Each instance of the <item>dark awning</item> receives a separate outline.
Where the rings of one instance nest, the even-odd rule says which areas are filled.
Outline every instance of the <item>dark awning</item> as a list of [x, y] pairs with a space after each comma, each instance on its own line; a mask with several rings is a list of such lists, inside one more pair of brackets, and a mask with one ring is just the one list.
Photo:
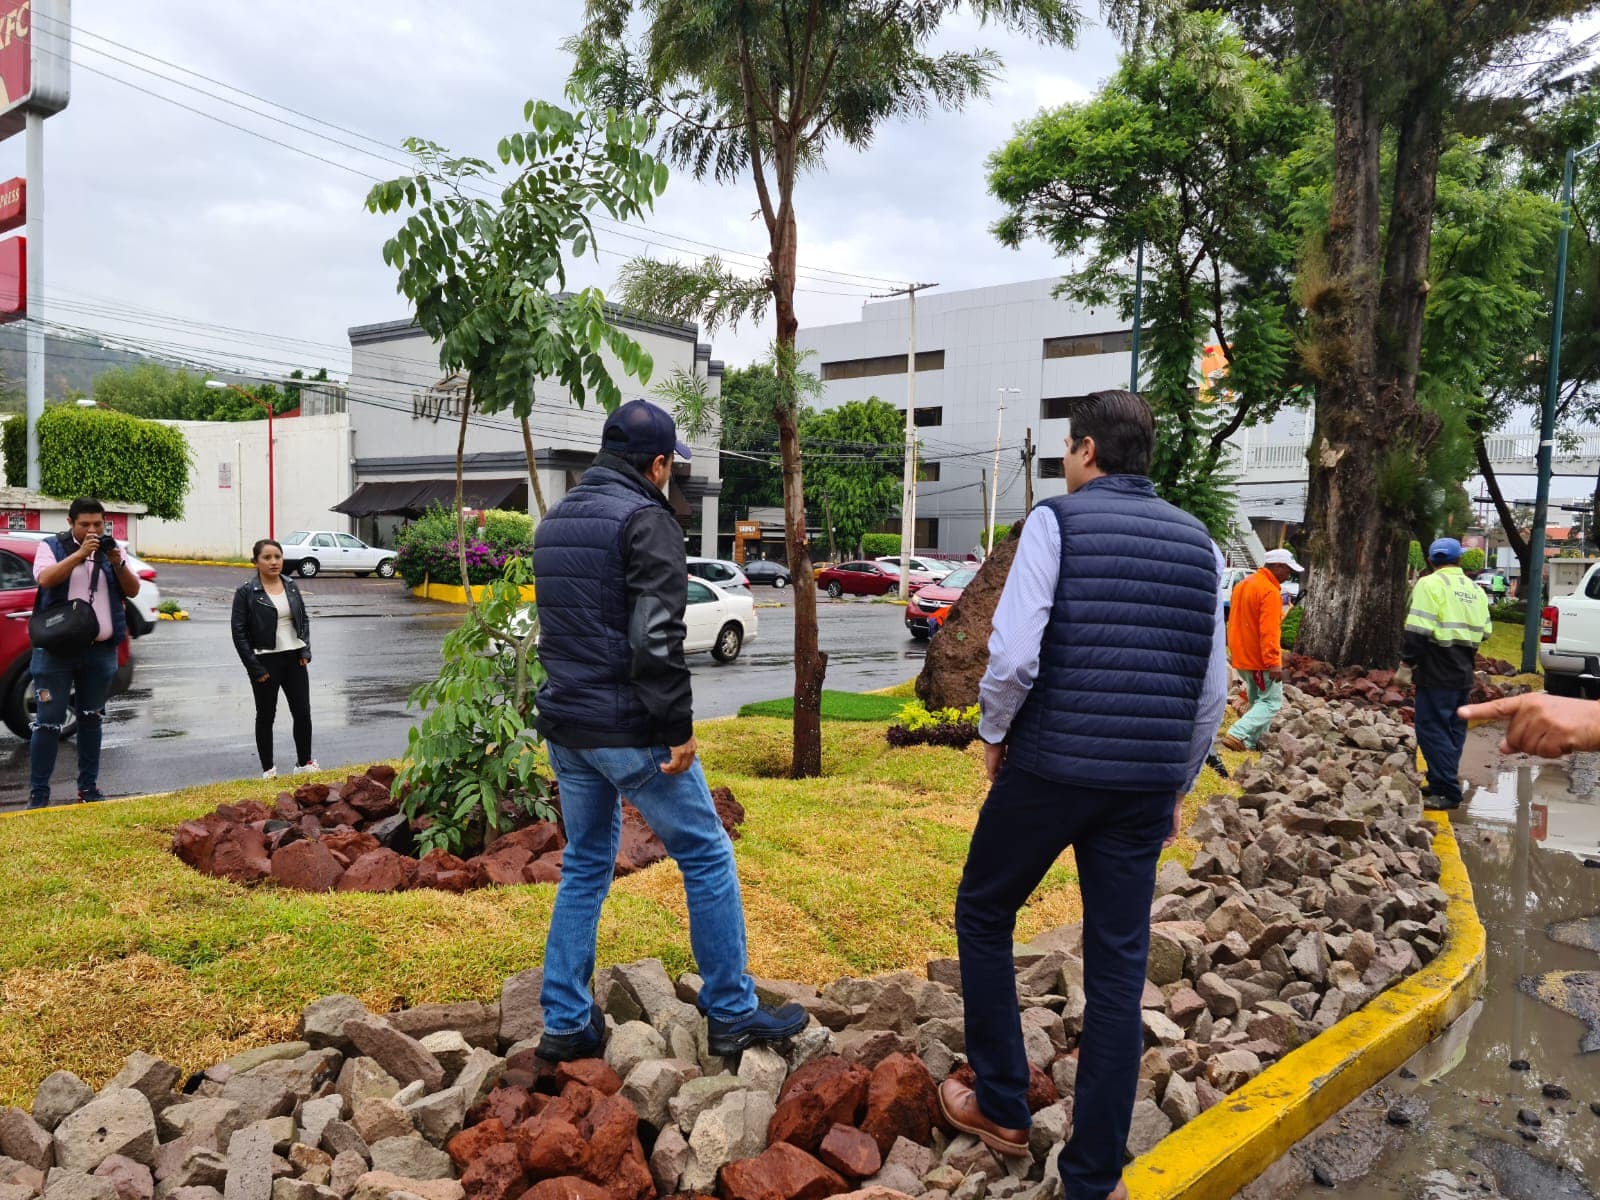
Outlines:
[[369, 482], [360, 484], [352, 495], [332, 506], [332, 510], [354, 517], [363, 517], [377, 515], [416, 515], [423, 510], [415, 502], [415, 497], [430, 484], [422, 481], [401, 481], [397, 482]]
[[[474, 509], [492, 509], [502, 507], [517, 494], [518, 490], [526, 487], [526, 478], [468, 479], [463, 481], [463, 506]], [[419, 484], [421, 490], [413, 500], [414, 505], [420, 512], [436, 504], [448, 509], [455, 509], [456, 483], [451, 479], [430, 481]]]
[[692, 509], [687, 499], [676, 475], [670, 475], [669, 480], [667, 498], [675, 516], [681, 521], [688, 521], [692, 516]]

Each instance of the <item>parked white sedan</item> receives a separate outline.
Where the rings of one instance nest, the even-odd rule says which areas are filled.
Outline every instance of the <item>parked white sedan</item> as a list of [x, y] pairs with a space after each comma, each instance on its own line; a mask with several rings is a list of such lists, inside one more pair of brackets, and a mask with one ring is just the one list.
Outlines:
[[731, 663], [737, 659], [744, 643], [755, 640], [758, 632], [754, 601], [746, 588], [728, 590], [692, 575], [689, 579], [685, 620], [687, 628], [684, 649], [686, 654], [708, 650], [718, 663]]
[[370, 546], [348, 533], [329, 531], [295, 531], [281, 539], [284, 550], [284, 570], [309, 578], [328, 571], [347, 571], [363, 577], [374, 573], [383, 578], [392, 578], [396, 572], [396, 556], [394, 551]]

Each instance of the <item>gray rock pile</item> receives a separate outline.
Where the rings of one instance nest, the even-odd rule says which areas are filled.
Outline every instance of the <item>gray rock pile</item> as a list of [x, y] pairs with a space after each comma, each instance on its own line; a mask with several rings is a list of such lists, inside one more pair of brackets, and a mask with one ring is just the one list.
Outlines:
[[[98, 1093], [66, 1071], [43, 1080], [31, 1110], [0, 1109], [0, 1200], [483, 1200], [646, 1200], [679, 1193], [716, 1193], [726, 1200], [817, 1200], [861, 1188], [938, 1200], [1056, 1200], [1055, 1151], [1071, 1133], [1077, 1046], [1086, 1007], [1080, 927], [1068, 925], [1016, 950], [1016, 979], [1030, 1070], [1031, 1158], [1007, 1161], [943, 1124], [934, 1093], [940, 1079], [967, 1076], [959, 970], [953, 959], [931, 961], [924, 972], [839, 980], [823, 988], [761, 980], [764, 998], [801, 1003], [813, 1019], [785, 1051], [754, 1047], [734, 1062], [710, 1055], [693, 974], [672, 979], [656, 960], [603, 969], [594, 982], [609, 1030], [603, 1058], [555, 1066], [533, 1053], [542, 1029], [537, 969], [507, 979], [498, 1004], [429, 1005], [377, 1016], [351, 996], [326, 996], [304, 1010], [296, 1041], [248, 1051], [186, 1079], [178, 1067], [139, 1053]], [[1146, 1049], [1127, 1154], [1136, 1156], [1435, 955], [1445, 940], [1445, 896], [1420, 803], [1409, 728], [1379, 713], [1290, 692], [1294, 710], [1267, 750], [1238, 777], [1238, 794], [1210, 802], [1190, 831], [1202, 844], [1190, 870], [1169, 862], [1159, 874], [1143, 1008]]]

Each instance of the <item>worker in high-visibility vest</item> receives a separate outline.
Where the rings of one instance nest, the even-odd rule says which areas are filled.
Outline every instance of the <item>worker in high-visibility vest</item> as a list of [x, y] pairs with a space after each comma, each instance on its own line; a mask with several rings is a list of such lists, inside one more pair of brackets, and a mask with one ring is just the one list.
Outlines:
[[1427, 558], [1434, 569], [1415, 584], [1406, 621], [1400, 669], [1395, 682], [1403, 686], [1415, 679], [1415, 729], [1418, 745], [1427, 764], [1426, 808], [1451, 811], [1463, 802], [1458, 773], [1468, 727], [1456, 711], [1471, 700], [1477, 648], [1492, 630], [1487, 596], [1458, 566], [1464, 550], [1456, 538], [1440, 538], [1430, 545]]

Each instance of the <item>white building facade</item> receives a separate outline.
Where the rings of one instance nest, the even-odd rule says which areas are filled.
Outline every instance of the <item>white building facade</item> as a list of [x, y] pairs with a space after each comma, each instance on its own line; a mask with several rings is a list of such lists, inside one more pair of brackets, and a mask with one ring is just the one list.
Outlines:
[[[993, 524], [1007, 524], [1022, 516], [1027, 498], [1022, 449], [1029, 430], [1036, 453], [1032, 466], [1034, 500], [1065, 492], [1062, 469], [1071, 400], [1097, 390], [1128, 387], [1132, 330], [1113, 308], [1088, 309], [1052, 296], [1058, 277], [962, 291], [924, 293], [916, 299], [916, 421], [922, 465], [917, 498], [917, 549], [959, 556], [973, 551], [983, 542], [985, 509], [994, 480], [997, 428], [1001, 444]], [[864, 304], [861, 321], [800, 330], [797, 347], [813, 355], [804, 364], [824, 381], [823, 408], [876, 397], [905, 411], [909, 301], [898, 298]]]
[[[433, 504], [454, 505], [455, 467], [464, 386], [459, 378], [441, 379], [437, 346], [408, 320], [351, 327], [352, 366], [349, 387], [352, 489], [335, 507], [356, 521], [359, 536], [391, 545], [396, 527]], [[537, 384], [530, 422], [539, 481], [547, 504], [554, 504], [574, 485], [597, 453], [605, 411], [591, 395], [581, 409], [557, 382]], [[465, 500], [468, 507], [535, 511], [521, 426], [511, 415], [492, 416], [469, 414], [465, 451]], [[678, 464], [668, 492], [692, 553], [715, 556], [720, 478], [717, 428], [698, 441], [687, 439], [693, 460]], [[641, 319], [608, 309], [608, 321], [636, 340], [653, 358], [652, 385], [680, 369], [703, 379], [710, 396], [719, 396], [723, 364], [711, 358], [711, 347], [697, 340], [697, 327]], [[627, 399], [653, 399], [649, 387], [626, 375], [608, 349], [605, 363]]]

